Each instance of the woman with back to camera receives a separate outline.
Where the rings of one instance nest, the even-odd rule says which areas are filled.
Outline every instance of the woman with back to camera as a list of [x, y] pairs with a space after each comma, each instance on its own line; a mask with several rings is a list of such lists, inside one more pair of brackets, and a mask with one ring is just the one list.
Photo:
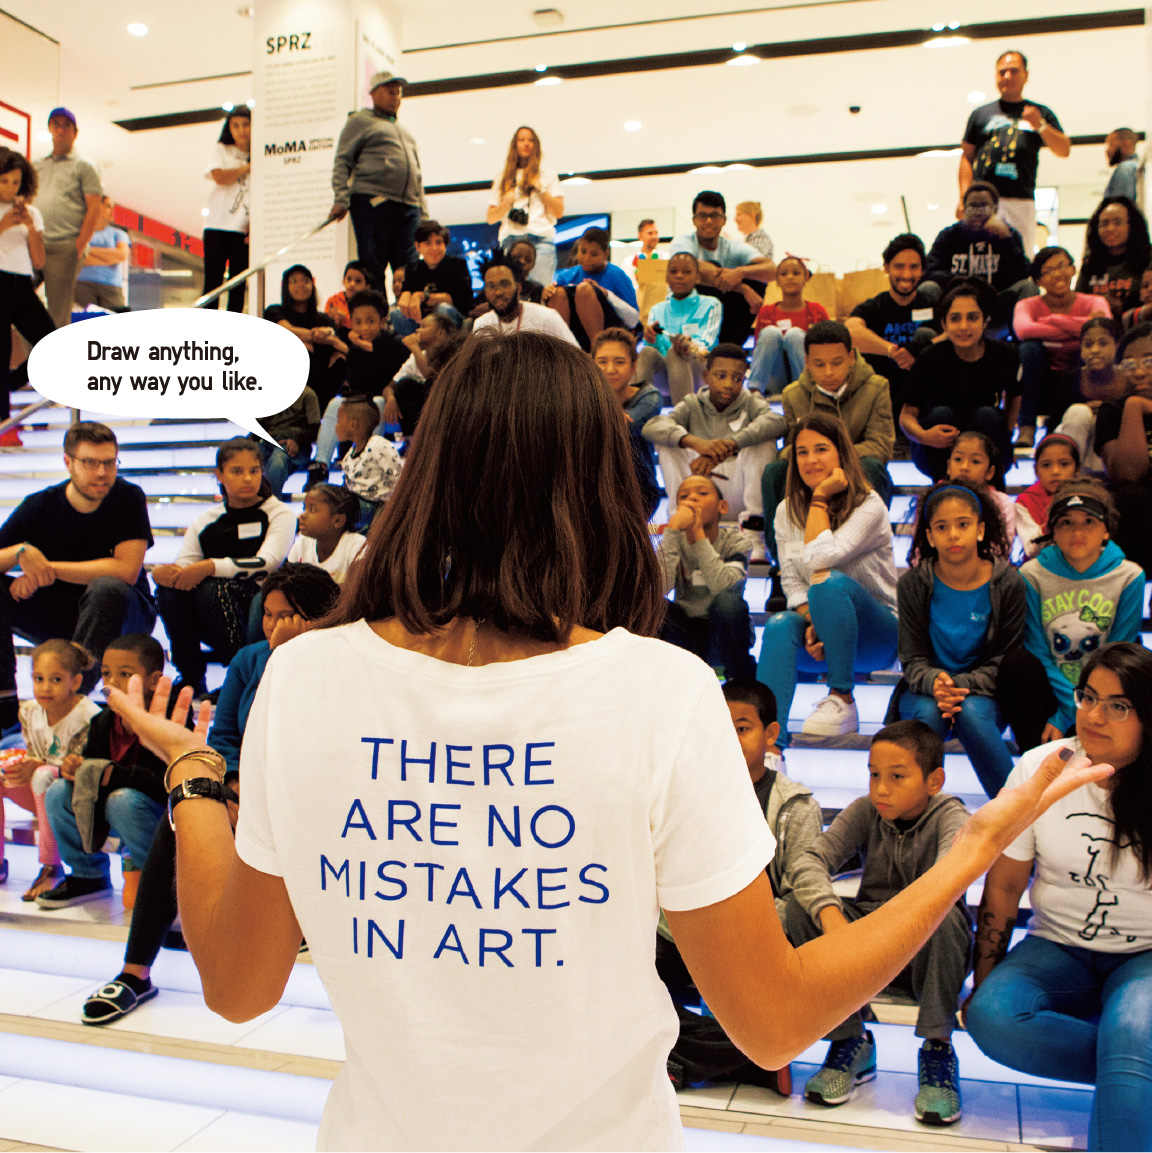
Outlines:
[[[213, 164], [204, 175], [214, 183], [209, 196], [203, 236], [204, 254], [204, 295], [220, 286], [226, 277], [235, 277], [248, 268], [249, 259], [249, 232], [248, 201], [250, 178], [251, 111], [246, 106], [229, 111], [217, 142]], [[245, 283], [229, 289], [227, 307], [229, 311], [240, 312], [244, 310]], [[218, 308], [214, 301], [210, 307]]]
[[498, 243], [507, 252], [517, 240], [527, 240], [533, 244], [536, 254], [534, 278], [546, 287], [553, 282], [556, 270], [555, 225], [564, 212], [564, 201], [556, 174], [541, 167], [542, 151], [539, 138], [533, 129], [523, 126], [518, 128], [511, 141], [503, 172], [493, 184], [486, 220], [490, 224], [499, 223]]
[[[965, 1007], [967, 1027], [977, 1045], [997, 1062], [1034, 1075], [1096, 1086], [1087, 1142], [1090, 1150], [1150, 1150], [1152, 1140], [1152, 910], [1152, 655], [1138, 643], [1106, 645], [1084, 664], [1076, 692], [1075, 735], [1026, 752], [1009, 777], [1007, 788], [1026, 781], [1061, 747], [1115, 767], [1115, 775], [1058, 803], [1005, 850], [986, 878], [977, 923], [974, 970], [975, 991]], [[1021, 898], [1034, 870], [1028, 935], [1008, 952]]]
[[525, 333], [470, 339], [435, 381], [401, 478], [329, 623], [273, 653], [250, 713], [241, 761], [245, 792], [235, 844], [220, 796], [220, 756], [204, 749], [207, 709], [194, 734], [163, 720], [168, 685], [162, 681], [150, 715], [130, 695], [111, 693], [114, 706], [170, 764], [181, 920], [213, 1010], [245, 1021], [277, 1004], [304, 934], [349, 1043], [319, 1131], [321, 1148], [683, 1148], [680, 1120], [665, 1065], [678, 1020], [653, 964], [655, 930], [661, 906], [701, 993], [734, 1042], [764, 1067], [778, 1068], [891, 980], [977, 876], [1040, 811], [1077, 784], [1107, 775], [1050, 761], [1037, 779], [983, 807], [937, 866], [879, 911], [794, 953], [781, 932], [764, 868], [774, 850], [714, 673], [695, 657], [653, 639], [663, 607], [621, 406], [590, 358], [555, 338]]

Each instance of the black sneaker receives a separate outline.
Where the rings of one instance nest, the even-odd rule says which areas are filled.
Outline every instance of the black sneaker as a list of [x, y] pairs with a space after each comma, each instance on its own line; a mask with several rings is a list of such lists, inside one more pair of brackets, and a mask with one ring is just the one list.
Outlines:
[[785, 611], [787, 607], [787, 599], [782, 588], [779, 567], [774, 565], [771, 574], [771, 581], [769, 593], [765, 606], [767, 614], [772, 614]]
[[113, 890], [110, 881], [106, 878], [86, 878], [69, 875], [51, 890], [36, 897], [37, 906], [47, 909], [58, 909], [99, 899], [111, 894]]
[[301, 491], [306, 492], [318, 485], [327, 482], [329, 474], [329, 468], [326, 464], [319, 462], [313, 462], [308, 465], [306, 481]]
[[81, 1020], [84, 1025], [98, 1026], [108, 1024], [125, 1016], [143, 1003], [155, 997], [160, 990], [149, 981], [136, 978], [132, 979], [137, 988], [133, 989], [125, 979], [126, 974], [121, 974], [118, 978], [101, 988], [87, 999], [82, 1009]]

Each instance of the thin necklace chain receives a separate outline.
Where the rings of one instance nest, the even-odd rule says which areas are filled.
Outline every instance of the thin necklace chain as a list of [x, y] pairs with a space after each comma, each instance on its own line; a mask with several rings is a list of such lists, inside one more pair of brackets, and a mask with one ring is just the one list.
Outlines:
[[466, 667], [472, 667], [474, 659], [479, 625], [483, 623], [483, 618], [472, 618], [473, 629]]

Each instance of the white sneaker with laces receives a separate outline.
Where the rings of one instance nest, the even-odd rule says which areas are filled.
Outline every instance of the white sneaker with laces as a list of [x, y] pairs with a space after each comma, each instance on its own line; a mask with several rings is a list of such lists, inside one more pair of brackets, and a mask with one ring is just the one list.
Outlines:
[[833, 693], [819, 701], [802, 725], [802, 734], [814, 736], [836, 736], [857, 732], [859, 726], [857, 709], [854, 701], [846, 701]]

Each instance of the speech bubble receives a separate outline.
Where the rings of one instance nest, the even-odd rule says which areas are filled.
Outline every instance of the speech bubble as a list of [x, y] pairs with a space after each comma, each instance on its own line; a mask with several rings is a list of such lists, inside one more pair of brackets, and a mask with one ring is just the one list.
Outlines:
[[303, 342], [282, 326], [247, 314], [201, 309], [160, 309], [110, 315], [68, 325], [49, 334], [33, 348], [28, 364], [30, 384], [41, 395], [64, 406], [131, 418], [225, 418], [275, 445], [257, 422], [258, 418], [278, 414], [298, 399], [308, 379], [310, 358]]

